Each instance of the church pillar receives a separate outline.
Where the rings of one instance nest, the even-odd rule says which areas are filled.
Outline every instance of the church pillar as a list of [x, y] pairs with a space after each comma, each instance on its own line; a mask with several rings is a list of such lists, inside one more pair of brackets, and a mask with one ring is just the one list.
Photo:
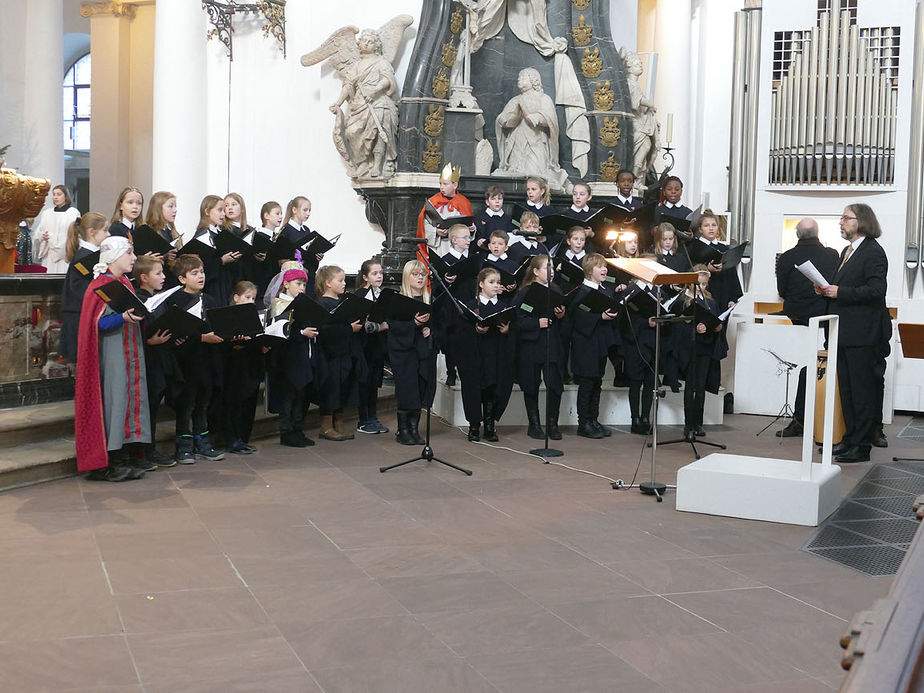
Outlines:
[[177, 229], [191, 237], [198, 220], [198, 204], [204, 193], [206, 171], [206, 91], [206, 49], [207, 19], [200, 3], [187, 0], [158, 0], [156, 5], [155, 36], [153, 150], [153, 190], [171, 190], [178, 198]]
[[62, 0], [30, 0], [27, 6], [23, 36], [43, 36], [41, 50], [30, 50], [26, 43], [23, 64], [23, 103], [22, 122], [25, 126], [22, 138], [22, 146], [26, 151], [12, 152], [11, 162], [22, 167], [22, 173], [33, 176], [50, 178], [52, 185], [64, 183], [63, 140], [62, 136], [63, 30], [63, 13]]
[[[690, 96], [690, 84], [694, 77], [690, 58], [691, 52], [691, 0], [658, 0], [654, 25], [654, 50], [658, 55], [658, 74], [654, 101], [658, 110], [657, 117], [662, 126], [661, 137], [663, 145], [669, 143], [675, 150], [676, 162], [671, 174], [679, 176], [687, 185], [690, 169], [692, 139], [690, 126], [694, 118]], [[668, 138], [668, 114], [673, 114], [671, 133]], [[684, 202], [695, 208], [697, 202], [685, 198]]]
[[91, 19], [91, 57], [92, 67], [91, 90], [90, 209], [110, 215], [121, 188], [137, 184], [130, 180], [130, 173], [131, 59], [130, 23], [137, 11], [134, 5], [121, 2], [84, 2], [80, 14]]

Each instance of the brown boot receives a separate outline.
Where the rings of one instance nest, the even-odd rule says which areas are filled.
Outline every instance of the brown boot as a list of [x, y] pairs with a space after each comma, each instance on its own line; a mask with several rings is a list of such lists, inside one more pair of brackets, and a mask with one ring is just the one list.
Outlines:
[[347, 439], [343, 436], [334, 428], [332, 415], [322, 415], [320, 418], [320, 432], [319, 437], [326, 440], [333, 441], [343, 441]]
[[333, 415], [333, 427], [337, 432], [340, 435], [346, 440], [351, 440], [355, 438], [355, 436], [349, 429], [345, 427], [343, 412], [335, 412]]

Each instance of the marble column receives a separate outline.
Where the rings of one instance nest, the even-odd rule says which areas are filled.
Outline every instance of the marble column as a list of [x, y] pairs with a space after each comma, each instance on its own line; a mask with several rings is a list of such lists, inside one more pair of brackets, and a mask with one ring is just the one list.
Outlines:
[[207, 165], [206, 49], [207, 19], [200, 3], [187, 0], [158, 0], [156, 5], [155, 34], [153, 147], [153, 190], [169, 190], [178, 196], [177, 229], [187, 237], [191, 237], [198, 220], [198, 204], [204, 194]]
[[134, 5], [117, 2], [85, 2], [80, 13], [90, 19], [92, 75], [91, 84], [90, 208], [105, 214], [111, 214], [115, 200], [123, 187], [137, 184], [130, 180], [130, 161], [131, 47], [130, 24], [136, 12]]
[[[64, 167], [62, 129], [63, 37], [63, 13], [62, 0], [32, 0], [26, 5], [25, 24], [22, 28], [23, 36], [30, 36], [41, 43], [41, 50], [36, 50], [27, 43], [23, 55], [23, 79], [22, 146], [25, 151], [11, 152], [10, 160], [22, 169], [22, 173], [32, 176], [49, 178], [53, 185], [64, 182]], [[7, 54], [4, 59], [16, 60], [15, 56]]]
[[[658, 111], [657, 116], [662, 128], [662, 142], [667, 144], [667, 114], [674, 114], [671, 146], [675, 148], [676, 164], [671, 174], [679, 176], [688, 186], [692, 150], [691, 125], [694, 119], [690, 94], [690, 85], [694, 76], [692, 70], [696, 68], [691, 65], [691, 0], [657, 0], [654, 36], [654, 49], [658, 54], [658, 74], [654, 101]], [[684, 202], [693, 207], [697, 207], [698, 201], [684, 198]]]

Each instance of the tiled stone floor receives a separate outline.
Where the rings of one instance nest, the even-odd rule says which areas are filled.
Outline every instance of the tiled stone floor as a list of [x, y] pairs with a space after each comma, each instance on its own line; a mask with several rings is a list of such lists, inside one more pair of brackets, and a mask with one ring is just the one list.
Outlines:
[[[841, 679], [838, 639], [852, 615], [886, 593], [891, 580], [870, 578], [799, 550], [814, 529], [678, 513], [669, 494], [662, 505], [634, 490], [612, 491], [607, 481], [525, 456], [467, 443], [458, 431], [436, 423], [434, 444], [439, 456], [474, 469], [474, 477], [422, 462], [380, 475], [378, 467], [418, 452], [395, 444], [391, 436], [366, 436], [298, 451], [264, 441], [258, 455], [155, 472], [134, 483], [103, 484], [72, 478], [0, 494], [0, 691], [191, 691], [550, 692], [812, 693], [836, 689]], [[639, 457], [642, 438], [618, 432], [603, 444], [565, 435], [566, 464], [629, 481]], [[730, 452], [798, 456], [799, 441], [754, 436], [766, 419], [733, 415], [709, 438], [727, 441]], [[670, 481], [691, 456], [684, 445], [661, 449], [659, 480]], [[895, 437], [909, 417], [900, 417], [888, 430], [892, 447], [876, 457], [919, 453], [919, 445]], [[524, 451], [532, 446], [522, 429], [501, 429], [502, 443]], [[870, 467], [865, 464], [844, 470], [850, 486]], [[638, 478], [648, 479], [647, 451]]]

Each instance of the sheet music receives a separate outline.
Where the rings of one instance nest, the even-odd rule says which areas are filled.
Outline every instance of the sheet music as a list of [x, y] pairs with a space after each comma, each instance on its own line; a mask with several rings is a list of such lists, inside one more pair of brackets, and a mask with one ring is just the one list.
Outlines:
[[808, 260], [794, 267], [815, 285], [823, 289], [828, 287], [829, 285], [825, 278], [810, 260]]
[[284, 331], [288, 320], [277, 320], [266, 327], [264, 331], [267, 335], [285, 338], [286, 336]]
[[719, 320], [725, 322], [737, 306], [737, 304], [734, 304], [731, 306], [719, 316]]
[[168, 298], [175, 293], [183, 288], [182, 284], [166, 291], [159, 293], [144, 301], [144, 305], [148, 312], [153, 312]]

